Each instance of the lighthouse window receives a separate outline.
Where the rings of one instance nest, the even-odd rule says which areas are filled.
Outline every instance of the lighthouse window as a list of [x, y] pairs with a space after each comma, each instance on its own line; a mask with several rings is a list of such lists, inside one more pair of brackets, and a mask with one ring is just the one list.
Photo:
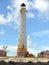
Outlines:
[[24, 33], [24, 32], [23, 31], [23, 33]]
[[24, 28], [24, 25], [23, 26]]
[[21, 34], [20, 35], [21, 37]]

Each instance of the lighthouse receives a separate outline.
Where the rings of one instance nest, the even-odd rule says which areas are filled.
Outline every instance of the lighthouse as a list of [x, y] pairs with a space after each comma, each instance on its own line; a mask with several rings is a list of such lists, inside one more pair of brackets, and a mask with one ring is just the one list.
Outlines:
[[18, 42], [17, 55], [19, 57], [26, 57], [27, 55], [27, 43], [26, 30], [26, 6], [23, 2], [21, 5], [20, 12], [20, 22], [18, 35]]

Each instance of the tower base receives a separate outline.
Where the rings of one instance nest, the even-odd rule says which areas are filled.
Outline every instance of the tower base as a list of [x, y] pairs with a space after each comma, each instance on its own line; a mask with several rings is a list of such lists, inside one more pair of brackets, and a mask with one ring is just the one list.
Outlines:
[[28, 54], [27, 49], [24, 48], [24, 45], [20, 46], [22, 47], [18, 46], [17, 51], [17, 57], [27, 57], [29, 53]]

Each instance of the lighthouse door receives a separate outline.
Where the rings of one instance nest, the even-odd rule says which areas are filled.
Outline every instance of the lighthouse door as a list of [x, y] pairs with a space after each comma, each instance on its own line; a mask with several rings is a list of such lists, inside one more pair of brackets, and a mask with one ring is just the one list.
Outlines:
[[23, 52], [19, 52], [19, 57], [24, 57], [24, 53]]

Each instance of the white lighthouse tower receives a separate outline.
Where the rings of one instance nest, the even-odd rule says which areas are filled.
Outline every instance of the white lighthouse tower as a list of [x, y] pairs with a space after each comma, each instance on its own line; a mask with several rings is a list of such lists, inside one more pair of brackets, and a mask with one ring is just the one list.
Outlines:
[[20, 14], [20, 22], [19, 31], [18, 42], [17, 55], [19, 57], [26, 57], [27, 55], [27, 44], [26, 31], [26, 6], [23, 2], [21, 5]]

